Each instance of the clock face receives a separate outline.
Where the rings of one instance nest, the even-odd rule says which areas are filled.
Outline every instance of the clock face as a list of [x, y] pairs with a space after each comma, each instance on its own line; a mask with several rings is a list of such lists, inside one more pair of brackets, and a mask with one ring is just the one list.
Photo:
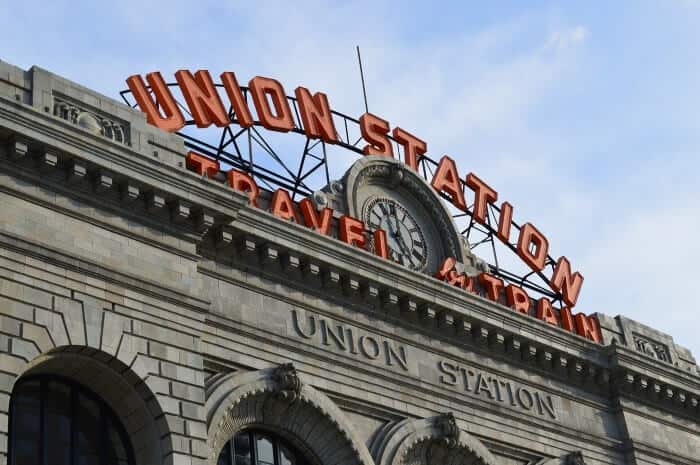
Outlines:
[[394, 200], [386, 198], [376, 198], [369, 201], [366, 205], [364, 216], [365, 222], [371, 230], [383, 229], [386, 233], [390, 259], [414, 270], [420, 270], [425, 267], [427, 259], [427, 247], [424, 234], [418, 223], [407, 209]]

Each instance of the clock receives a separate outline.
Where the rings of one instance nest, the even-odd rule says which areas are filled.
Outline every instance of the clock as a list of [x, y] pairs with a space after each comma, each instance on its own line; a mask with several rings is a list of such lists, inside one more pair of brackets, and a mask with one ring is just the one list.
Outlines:
[[366, 225], [372, 230], [383, 229], [386, 233], [388, 250], [390, 259], [414, 270], [421, 270], [425, 267], [428, 255], [426, 238], [418, 220], [416, 220], [409, 210], [395, 200], [384, 197], [376, 197], [366, 202], [363, 218]]
[[[364, 222], [369, 233], [381, 229], [386, 232], [389, 259], [415, 272], [434, 274], [446, 257], [453, 257], [461, 262], [464, 256], [462, 244], [451, 217], [443, 202], [428, 183], [416, 172], [396, 159], [382, 156], [365, 156], [356, 162], [345, 174], [342, 180], [331, 184], [324, 195], [329, 204]], [[370, 249], [374, 249], [374, 244], [370, 242]]]

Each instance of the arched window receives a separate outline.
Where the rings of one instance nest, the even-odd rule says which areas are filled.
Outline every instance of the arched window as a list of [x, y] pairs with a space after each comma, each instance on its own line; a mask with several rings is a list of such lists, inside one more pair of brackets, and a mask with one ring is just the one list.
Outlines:
[[217, 465], [312, 465], [302, 455], [287, 443], [275, 435], [266, 432], [255, 430], [245, 430], [238, 433], [225, 445], [220, 454]]
[[123, 427], [111, 409], [97, 396], [78, 384], [61, 378], [46, 376], [34, 376], [18, 381], [12, 395], [10, 409], [10, 423], [9, 465], [135, 465], [132, 448]]

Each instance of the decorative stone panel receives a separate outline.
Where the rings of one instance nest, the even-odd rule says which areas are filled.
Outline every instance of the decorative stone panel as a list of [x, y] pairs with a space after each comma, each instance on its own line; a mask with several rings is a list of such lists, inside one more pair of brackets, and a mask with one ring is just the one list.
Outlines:
[[115, 120], [94, 110], [87, 109], [85, 105], [72, 102], [69, 98], [58, 95], [54, 95], [53, 115], [70, 122], [94, 134], [99, 134], [121, 144], [130, 145], [129, 127], [127, 123]]

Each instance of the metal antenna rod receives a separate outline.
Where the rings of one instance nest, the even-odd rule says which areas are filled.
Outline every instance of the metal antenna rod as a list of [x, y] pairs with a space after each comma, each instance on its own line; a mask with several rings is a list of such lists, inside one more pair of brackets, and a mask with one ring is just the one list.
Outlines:
[[368, 114], [368, 107], [366, 90], [364, 77], [361, 58], [359, 44], [357, 47], [356, 45], [359, 66], [361, 78], [362, 87], [364, 99], [365, 109]]

